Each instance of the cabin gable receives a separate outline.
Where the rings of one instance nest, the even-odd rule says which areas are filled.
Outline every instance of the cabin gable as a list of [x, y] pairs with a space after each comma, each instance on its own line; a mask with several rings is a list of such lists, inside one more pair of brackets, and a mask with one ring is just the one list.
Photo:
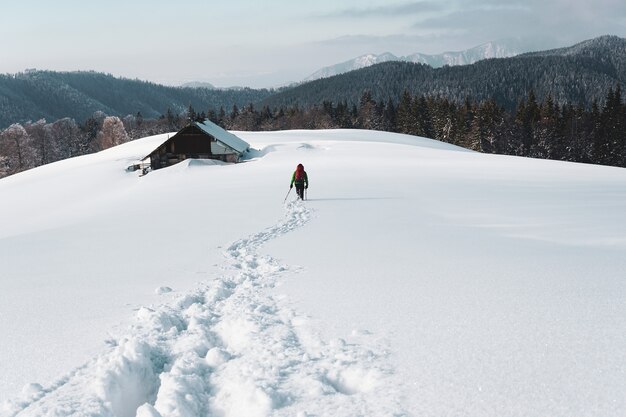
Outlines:
[[226, 162], [238, 162], [243, 154], [250, 147], [247, 143], [231, 133], [208, 121], [201, 123], [196, 122], [183, 128], [173, 136], [144, 158], [145, 162], [149, 159], [150, 168], [154, 170], [173, 165], [186, 159], [214, 159]]

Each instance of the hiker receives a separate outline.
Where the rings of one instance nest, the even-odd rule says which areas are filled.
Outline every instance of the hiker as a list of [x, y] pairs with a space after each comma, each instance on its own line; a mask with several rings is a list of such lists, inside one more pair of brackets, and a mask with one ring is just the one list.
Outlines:
[[300, 199], [304, 200], [304, 190], [308, 188], [309, 183], [307, 174], [302, 164], [298, 164], [295, 172], [293, 173], [290, 185], [290, 189], [293, 188], [294, 183], [295, 183], [297, 195], [298, 195]]

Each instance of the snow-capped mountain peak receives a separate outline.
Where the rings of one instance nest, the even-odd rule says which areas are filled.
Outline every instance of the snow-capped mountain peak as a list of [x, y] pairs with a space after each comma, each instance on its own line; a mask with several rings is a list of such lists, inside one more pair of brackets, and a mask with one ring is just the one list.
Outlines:
[[379, 55], [373, 54], [366, 54], [344, 62], [334, 65], [322, 68], [304, 79], [303, 82], [311, 81], [322, 78], [325, 78], [351, 71], [367, 67], [376, 64], [389, 61], [396, 61], [401, 59], [390, 53], [387, 52]]
[[488, 42], [464, 51], [451, 51], [433, 55], [420, 53], [416, 53], [400, 57], [388, 52], [379, 55], [373, 54], [366, 54], [338, 64], [322, 68], [304, 79], [305, 82], [328, 77], [363, 68], [376, 64], [389, 61], [402, 61], [426, 64], [436, 68], [448, 65], [452, 66], [457, 65], [468, 65], [484, 59], [512, 57], [525, 51], [518, 41], [510, 40]]

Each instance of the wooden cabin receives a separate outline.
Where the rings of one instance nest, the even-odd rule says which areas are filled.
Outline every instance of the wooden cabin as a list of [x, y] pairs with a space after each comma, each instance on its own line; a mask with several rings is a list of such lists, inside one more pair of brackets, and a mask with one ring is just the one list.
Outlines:
[[203, 122], [195, 122], [185, 127], [167, 140], [143, 159], [144, 165], [149, 161], [150, 169], [154, 170], [170, 166], [187, 159], [214, 159], [226, 162], [239, 162], [242, 156], [249, 148], [249, 144], [240, 138], [207, 120]]

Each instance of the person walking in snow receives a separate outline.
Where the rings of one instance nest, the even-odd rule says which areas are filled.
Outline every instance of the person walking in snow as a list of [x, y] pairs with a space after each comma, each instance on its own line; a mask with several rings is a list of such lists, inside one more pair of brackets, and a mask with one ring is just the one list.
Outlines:
[[294, 183], [295, 183], [297, 195], [298, 195], [300, 199], [304, 200], [304, 190], [308, 188], [309, 183], [307, 174], [302, 164], [298, 164], [296, 169], [293, 173], [290, 185], [290, 189], [293, 188]]

